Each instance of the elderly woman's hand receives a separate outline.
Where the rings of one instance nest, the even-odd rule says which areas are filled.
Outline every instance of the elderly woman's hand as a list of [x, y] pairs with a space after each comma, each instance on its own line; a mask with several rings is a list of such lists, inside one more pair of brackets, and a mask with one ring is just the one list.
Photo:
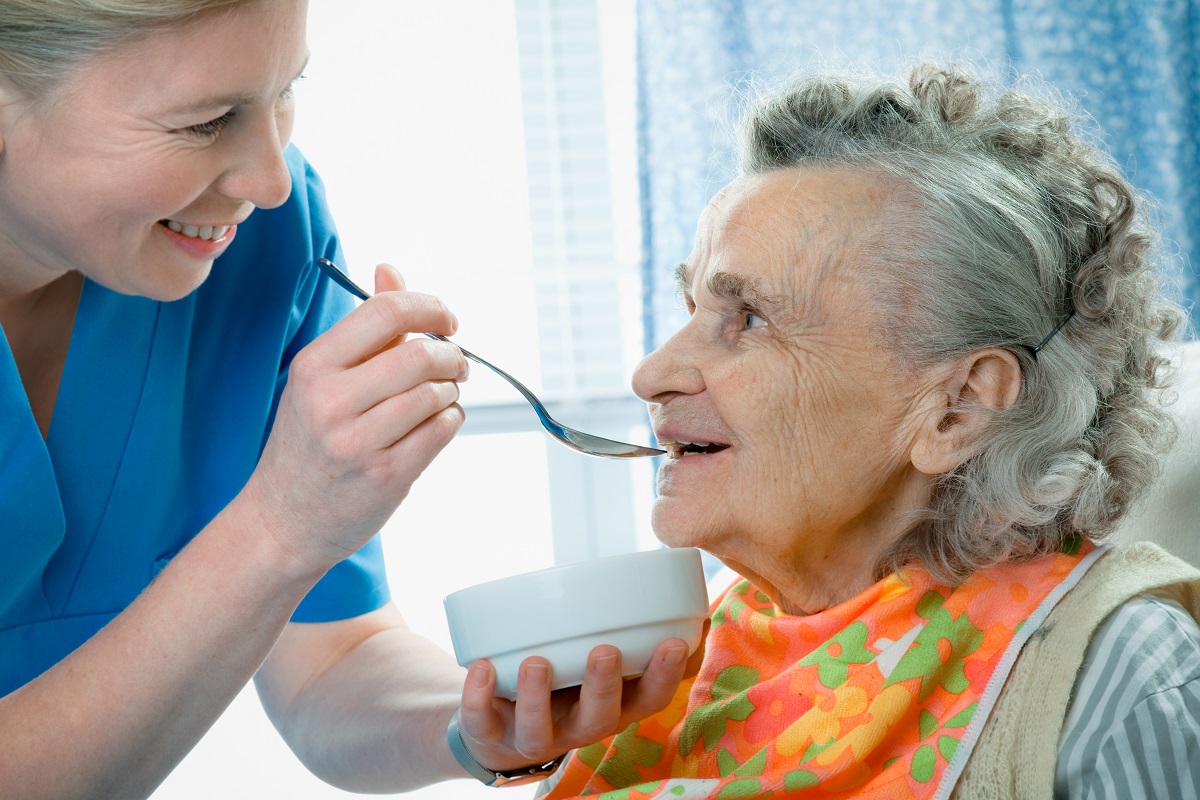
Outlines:
[[457, 432], [463, 422], [457, 383], [468, 375], [466, 361], [456, 346], [424, 337], [405, 339], [406, 334], [425, 331], [449, 335], [457, 329], [454, 315], [435, 297], [405, 291], [401, 276], [392, 268], [382, 264], [376, 271], [376, 294], [300, 352], [293, 360], [271, 434], [259, 464], [242, 497], [253, 502], [264, 529], [302, 569], [321, 573], [362, 546], [387, 520], [407, 494], [413, 482]]
[[506, 771], [548, 762], [571, 749], [592, 744], [667, 706], [683, 678], [698, 669], [702, 648], [689, 659], [687, 643], [677, 638], [661, 642], [644, 673], [636, 679], [622, 679], [620, 653], [614, 646], [602, 645], [590, 651], [583, 685], [551, 693], [551, 668], [545, 659], [532, 656], [523, 662], [519, 671], [516, 703], [496, 696], [496, 672], [485, 659], [472, 664], [463, 689], [459, 720], [461, 737], [471, 756], [490, 771]]

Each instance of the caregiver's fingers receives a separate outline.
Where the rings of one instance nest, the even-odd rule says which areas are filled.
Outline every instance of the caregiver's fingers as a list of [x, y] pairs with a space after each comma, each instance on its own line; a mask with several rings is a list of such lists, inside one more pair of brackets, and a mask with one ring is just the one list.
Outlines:
[[467, 674], [460, 702], [459, 717], [462, 731], [472, 731], [476, 740], [498, 742], [504, 739], [506, 732], [506, 718], [496, 710], [493, 700], [495, 695], [497, 676], [494, 668], [487, 660], [478, 660], [471, 665]]
[[407, 449], [422, 450], [422, 439], [428, 437], [439, 443], [438, 450], [451, 440], [465, 420], [465, 414], [457, 402], [459, 393], [457, 383], [442, 381], [429, 381], [380, 403], [358, 419], [355, 424], [361, 431], [362, 444], [374, 450], [385, 450], [398, 444]]
[[[381, 263], [376, 265], [375, 272], [375, 283], [374, 294], [378, 295], [387, 292], [404, 291], [408, 288], [401, 272], [391, 264]], [[394, 346], [406, 340], [409, 333], [405, 333], [384, 348]]]
[[575, 699], [568, 714], [556, 724], [553, 711], [553, 700], [549, 694], [552, 678], [552, 667], [532, 657], [523, 662], [518, 680], [518, 697], [515, 722], [515, 748], [532, 761], [546, 761], [571, 748], [593, 743], [617, 731], [622, 714], [623, 681], [620, 650], [610, 645], [601, 645], [590, 650], [582, 683], [577, 692], [564, 690], [564, 696]]
[[404, 278], [397, 268], [392, 265], [385, 263], [379, 263], [375, 269], [375, 293], [380, 293], [390, 291], [402, 291], [406, 289], [406, 284]]
[[686, 678], [694, 677], [698, 674], [702, 666], [706, 648], [706, 644], [711, 626], [711, 618], [705, 618], [699, 644], [695, 651], [689, 656], [685, 667], [684, 676]]
[[[518, 736], [514, 730], [516, 703], [495, 696], [497, 681], [495, 668], [485, 660], [479, 660], [471, 665], [465, 681], [458, 712], [460, 734], [471, 756], [490, 769], [511, 769], [526, 766], [539, 760], [539, 756], [525, 756], [513, 743]], [[549, 696], [548, 683], [541, 693]], [[547, 756], [538, 763], [548, 761], [554, 756]], [[526, 680], [525, 692], [529, 692], [530, 684]]]
[[418, 336], [377, 353], [364, 362], [339, 374], [336, 386], [330, 389], [342, 397], [347, 408], [355, 413], [362, 413], [387, 399], [400, 395], [431, 381], [456, 382], [465, 381], [469, 374], [468, 362], [459, 349], [453, 344]]
[[442, 335], [452, 335], [457, 329], [457, 319], [441, 301], [434, 296], [405, 291], [395, 291], [376, 295], [365, 301], [308, 346], [311, 358], [334, 367], [348, 368], [360, 363], [409, 333], [431, 332]]
[[513, 726], [513, 748], [531, 763], [548, 761], [571, 746], [554, 748], [555, 726], [551, 698], [552, 668], [546, 659], [537, 656], [527, 658], [522, 662], [518, 670], [516, 711]]
[[689, 652], [687, 643], [680, 639], [669, 639], [660, 644], [640, 678], [625, 682], [620, 716], [622, 723], [637, 721], [666, 707], [678, 689], [687, 669]]
[[562, 733], [580, 744], [589, 744], [604, 738], [617, 730], [622, 714], [622, 700], [625, 682], [622, 676], [622, 663], [620, 650], [610, 645], [599, 645], [589, 652], [583, 683], [579, 688], [578, 699], [563, 722]]

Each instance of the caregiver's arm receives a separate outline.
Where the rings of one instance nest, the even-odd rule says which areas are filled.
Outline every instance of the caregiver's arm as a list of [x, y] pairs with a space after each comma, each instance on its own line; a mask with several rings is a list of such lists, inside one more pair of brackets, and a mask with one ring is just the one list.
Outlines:
[[255, 680], [267, 713], [298, 756], [313, 773], [343, 789], [362, 792], [400, 792], [441, 780], [468, 777], [455, 761], [445, 741], [450, 716], [461, 705], [461, 727], [473, 755], [490, 769], [506, 770], [548, 761], [573, 747], [590, 744], [667, 705], [684, 674], [688, 646], [679, 639], [662, 644], [644, 675], [636, 681], [623, 681], [609, 646], [593, 650], [582, 690], [550, 693], [547, 685], [536, 683], [539, 670], [523, 671], [516, 704], [494, 698], [495, 673], [485, 661], [475, 664], [469, 675], [448, 654], [408, 628], [396, 607], [389, 605], [376, 612], [341, 622], [290, 624]]
[[26, 799], [145, 798], [186, 754], [258, 668], [275, 643], [299, 601], [330, 567], [365, 543], [395, 509], [415, 479], [456, 432], [462, 421], [455, 382], [465, 374], [465, 363], [455, 347], [423, 338], [393, 346], [404, 331], [454, 332], [454, 318], [434, 298], [389, 291], [362, 305], [297, 355], [263, 456], [244, 490], [184, 548], [133, 603], [83, 645], [45, 673], [0, 700], [0, 796]]
[[236, 511], [220, 516], [172, 561], [138, 599], [78, 649], [37, 678], [0, 700], [0, 796], [26, 800], [84, 798], [146, 798], [197, 742], [252, 675], [314, 579], [279, 569], [291, 557], [247, 533]]

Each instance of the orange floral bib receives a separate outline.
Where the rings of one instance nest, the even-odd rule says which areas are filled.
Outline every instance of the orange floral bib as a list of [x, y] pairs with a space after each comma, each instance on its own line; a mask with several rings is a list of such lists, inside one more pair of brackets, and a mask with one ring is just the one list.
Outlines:
[[787, 616], [746, 580], [733, 585], [715, 604], [700, 674], [680, 687], [670, 707], [607, 740], [573, 753], [545, 798], [552, 800], [583, 796], [615, 800], [725, 798], [875, 798], [891, 800], [949, 797], [1022, 645], [1103, 550], [1081, 542], [1066, 552], [980, 571], [956, 588], [938, 585], [922, 570], [890, 576], [843, 604], [809, 616]]

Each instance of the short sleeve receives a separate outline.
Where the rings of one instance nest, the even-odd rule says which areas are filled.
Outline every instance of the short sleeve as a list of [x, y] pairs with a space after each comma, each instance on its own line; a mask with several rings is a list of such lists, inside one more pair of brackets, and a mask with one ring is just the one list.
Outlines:
[[357, 616], [378, 609], [390, 599], [383, 559], [381, 538], [378, 534], [357, 552], [333, 567], [307, 595], [292, 616], [292, 622], [326, 622]]

